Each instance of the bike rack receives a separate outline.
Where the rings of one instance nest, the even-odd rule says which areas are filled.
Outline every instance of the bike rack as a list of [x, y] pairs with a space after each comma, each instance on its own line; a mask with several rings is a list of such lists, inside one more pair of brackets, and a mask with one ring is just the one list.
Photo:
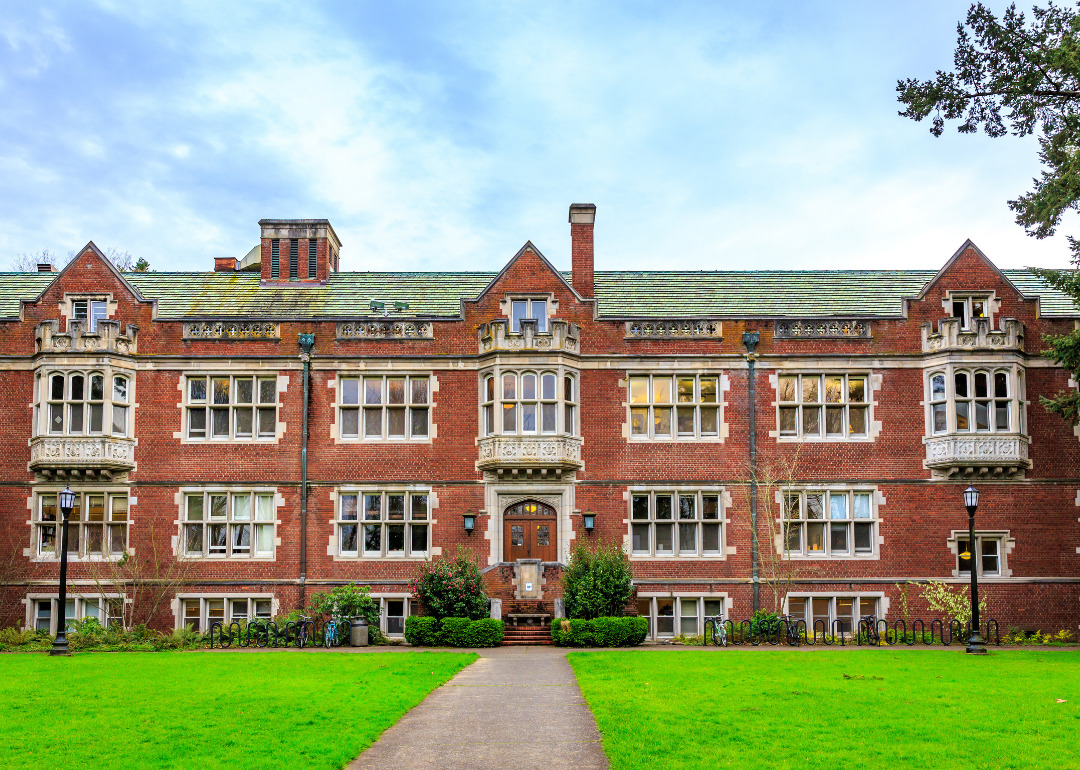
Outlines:
[[998, 622], [995, 620], [991, 619], [987, 621], [987, 628], [986, 635], [984, 638], [986, 643], [990, 644], [990, 626], [993, 625], [994, 631], [995, 644], [999, 646], [1001, 644], [1000, 640]]
[[222, 624], [219, 622], [215, 622], [211, 625], [210, 632], [210, 648], [213, 649], [215, 628], [217, 631], [218, 643], [219, 647], [223, 649], [229, 646], [224, 643], [222, 632]]
[[[949, 623], [951, 639], [959, 639], [961, 643], [963, 643], [962, 632], [963, 634], [963, 629], [962, 625], [958, 619], [952, 619]], [[954, 627], [956, 631], [953, 631]]]

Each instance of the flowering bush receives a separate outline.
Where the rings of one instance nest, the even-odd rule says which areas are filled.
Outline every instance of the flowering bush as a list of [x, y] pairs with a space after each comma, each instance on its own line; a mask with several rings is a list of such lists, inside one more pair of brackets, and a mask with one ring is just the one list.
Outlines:
[[[954, 589], [939, 581], [929, 581], [920, 594], [932, 611], [943, 613], [946, 619], [958, 619], [963, 627], [971, 621], [971, 601], [966, 587], [961, 589]], [[988, 613], [986, 596], [982, 595], [979, 604], [980, 620], [985, 623]]]
[[478, 562], [464, 549], [459, 548], [455, 557], [437, 559], [423, 562], [409, 584], [410, 591], [420, 602], [426, 614], [438, 618], [451, 617], [477, 619], [487, 617], [489, 613], [489, 601], [483, 587], [483, 580]]

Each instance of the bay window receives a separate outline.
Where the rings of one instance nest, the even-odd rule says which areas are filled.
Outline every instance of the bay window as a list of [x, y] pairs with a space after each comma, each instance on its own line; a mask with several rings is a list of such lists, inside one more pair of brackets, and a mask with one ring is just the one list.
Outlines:
[[484, 375], [481, 384], [482, 428], [485, 435], [536, 435], [575, 434], [577, 430], [578, 384], [575, 375], [550, 371], [527, 371], [503, 371]]

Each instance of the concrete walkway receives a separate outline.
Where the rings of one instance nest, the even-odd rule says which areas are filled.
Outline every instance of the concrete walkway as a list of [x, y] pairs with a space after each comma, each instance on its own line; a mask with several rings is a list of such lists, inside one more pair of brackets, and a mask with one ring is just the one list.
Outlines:
[[562, 649], [540, 647], [506, 647], [477, 651], [482, 657], [435, 691], [382, 735], [378, 741], [347, 767], [351, 770], [395, 767], [476, 770], [515, 768], [523, 770], [569, 768], [576, 770], [606, 770], [610, 766], [603, 752], [594, 717], [585, 702]]

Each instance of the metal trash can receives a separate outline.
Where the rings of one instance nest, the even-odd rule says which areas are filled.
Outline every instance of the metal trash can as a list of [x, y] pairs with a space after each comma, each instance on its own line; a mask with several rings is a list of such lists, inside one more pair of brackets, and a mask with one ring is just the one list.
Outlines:
[[358, 647], [368, 646], [368, 628], [366, 620], [360, 617], [351, 619], [351, 631], [350, 642], [351, 646]]

